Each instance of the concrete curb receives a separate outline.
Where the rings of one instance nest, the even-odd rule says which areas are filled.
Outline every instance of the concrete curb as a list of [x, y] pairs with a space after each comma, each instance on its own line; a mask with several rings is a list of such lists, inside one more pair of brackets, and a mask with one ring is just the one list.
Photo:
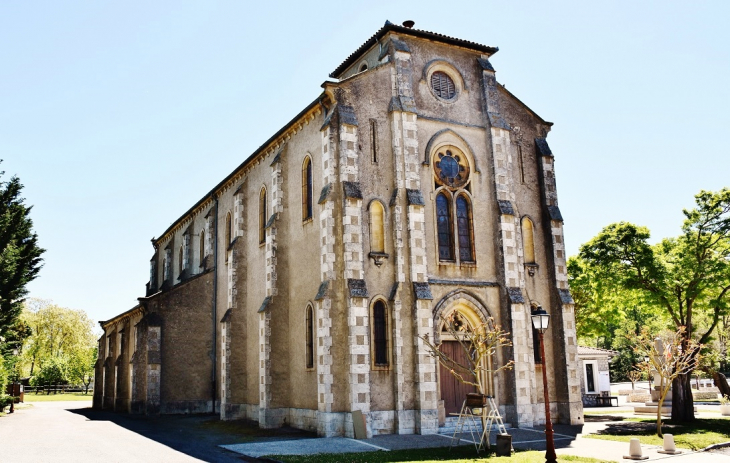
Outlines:
[[698, 451], [708, 451], [721, 448], [725, 448], [730, 447], [730, 442], [725, 442], [723, 443], [713, 444], [706, 447]]

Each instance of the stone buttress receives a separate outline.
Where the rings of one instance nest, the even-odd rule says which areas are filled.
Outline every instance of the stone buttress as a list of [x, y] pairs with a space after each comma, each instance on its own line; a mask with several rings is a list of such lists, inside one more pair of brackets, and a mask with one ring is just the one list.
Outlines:
[[283, 188], [282, 163], [279, 158], [281, 151], [281, 146], [271, 164], [271, 189], [270, 193], [272, 213], [266, 224], [265, 252], [266, 270], [265, 278], [266, 296], [259, 310], [259, 427], [264, 428], [273, 428], [282, 426], [287, 415], [287, 409], [271, 409], [272, 393], [272, 378], [271, 339], [272, 335], [271, 318], [271, 308], [272, 300], [278, 295], [277, 282], [277, 225], [278, 219], [283, 209]]
[[242, 413], [238, 406], [231, 402], [231, 342], [233, 337], [232, 326], [232, 319], [238, 311], [238, 292], [237, 283], [239, 279], [238, 273], [246, 264], [245, 256], [239, 256], [240, 253], [245, 252], [245, 247], [236, 246], [237, 240], [244, 236], [244, 214], [245, 192], [243, 183], [233, 192], [234, 206], [232, 220], [232, 239], [226, 250], [227, 259], [226, 263], [227, 277], [227, 309], [220, 321], [220, 360], [221, 364], [220, 377], [220, 416], [223, 420], [240, 418]]
[[[335, 278], [335, 205], [332, 197], [332, 191], [338, 179], [336, 173], [337, 155], [337, 129], [327, 119], [321, 129], [322, 182], [323, 186], [318, 203], [320, 207], [320, 287], [315, 297], [317, 328], [317, 401], [318, 405], [317, 416], [317, 434], [326, 438], [344, 434], [344, 416], [334, 411], [334, 396], [333, 385], [334, 381], [332, 315], [332, 289]], [[327, 118], [333, 117], [331, 112]]]
[[[348, 378], [349, 382], [348, 407], [350, 412], [360, 410], [365, 418], [368, 437], [372, 437], [370, 410], [370, 335], [369, 325], [368, 294], [364, 276], [363, 262], [365, 258], [362, 236], [363, 217], [362, 208], [363, 199], [359, 181], [359, 173], [357, 120], [352, 107], [339, 103], [337, 106], [339, 130], [339, 176], [342, 187], [343, 214], [342, 218], [344, 258], [343, 280], [347, 282], [346, 302], [348, 335]], [[354, 432], [351, 413], [346, 413], [345, 418], [345, 436], [354, 437]]]
[[506, 371], [505, 375], [513, 375], [513, 405], [502, 405], [506, 418], [518, 426], [533, 426], [536, 420], [536, 402], [535, 367], [532, 346], [532, 334], [529, 304], [526, 303], [523, 294], [525, 286], [521, 245], [521, 231], [519, 215], [515, 210], [517, 205], [512, 183], [514, 179], [513, 146], [511, 138], [511, 129], [501, 113], [497, 84], [494, 70], [487, 58], [483, 57], [478, 62], [482, 70], [483, 92], [490, 132], [494, 184], [499, 215], [498, 232], [503, 278], [508, 304], [508, 317], [502, 321], [503, 328], [512, 332], [514, 366], [512, 371]]
[[535, 144], [540, 164], [540, 175], [542, 190], [542, 200], [550, 226], [550, 243], [553, 255], [547, 257], [553, 262], [554, 278], [556, 285], [553, 306], [560, 309], [553, 312], [551, 334], [557, 347], [554, 351], [555, 375], [555, 383], [558, 417], [561, 422], [573, 424], [583, 424], [583, 419], [580, 380], [577, 369], [577, 336], [575, 324], [574, 303], [568, 287], [567, 265], [563, 235], [563, 220], [558, 205], [554, 166], [554, 158], [545, 138], [535, 138]]
[[[411, 53], [407, 44], [393, 37], [388, 46], [394, 63], [391, 76], [392, 97], [389, 110], [391, 119], [392, 141], [396, 182], [396, 193], [394, 197], [393, 214], [395, 239], [396, 283], [412, 287], [412, 313], [402, 313], [405, 306], [402, 302], [403, 291], [397, 291], [394, 300], [394, 310], [401, 310], [401, 315], [395, 317], [395, 329], [400, 331], [401, 319], [411, 319], [413, 326], [413, 344], [415, 364], [416, 409], [410, 413], [403, 409], [405, 379], [402, 364], [396, 366], [396, 431], [402, 433], [411, 431], [422, 434], [432, 434], [438, 431], [437, 385], [435, 360], [428, 354], [421, 337], [433, 337], [432, 298], [428, 282], [428, 272], [425, 239], [425, 226], [424, 200], [420, 187], [420, 167], [416, 109], [413, 94]], [[396, 354], [396, 361], [402, 363], [401, 357]]]

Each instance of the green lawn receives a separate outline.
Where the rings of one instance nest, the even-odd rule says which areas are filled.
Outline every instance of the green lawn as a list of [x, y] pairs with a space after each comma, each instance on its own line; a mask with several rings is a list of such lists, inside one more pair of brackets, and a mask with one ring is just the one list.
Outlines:
[[[324, 454], [301, 456], [271, 455], [267, 457], [286, 463], [362, 463], [407, 462], [416, 461], [425, 463], [432, 462], [438, 462], [465, 463], [483, 461], [491, 463], [543, 463], [545, 459], [545, 451], [516, 452], [512, 457], [497, 457], [492, 454], [481, 453], [477, 455], [473, 446], [462, 446], [451, 450], [447, 447], [440, 448], [398, 450], [386, 452], [382, 451], [374, 452], [338, 454]], [[562, 462], [597, 463], [605, 463], [605, 460], [572, 456], [559, 456], [557, 461]]]
[[28, 403], [37, 402], [60, 401], [91, 401], [93, 396], [90, 392], [89, 394], [77, 393], [49, 394], [50, 395], [43, 394], [39, 394], [31, 393], [29, 394], [25, 394], [24, 401]]
[[[730, 441], [730, 419], [716, 418], [701, 418], [692, 423], [675, 423], [670, 420], [663, 420], [663, 434], [673, 434], [677, 447], [698, 450], [713, 444], [726, 442]], [[662, 445], [663, 441], [656, 434], [656, 419], [632, 418], [613, 424], [609, 424], [605, 430], [597, 434], [591, 434], [584, 437], [628, 442], [632, 438], [639, 438], [642, 444], [653, 445]]]

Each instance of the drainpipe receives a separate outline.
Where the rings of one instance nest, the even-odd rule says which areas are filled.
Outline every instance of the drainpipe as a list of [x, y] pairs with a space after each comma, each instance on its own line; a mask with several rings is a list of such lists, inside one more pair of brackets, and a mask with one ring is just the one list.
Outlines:
[[217, 388], [217, 299], [218, 265], [218, 199], [217, 195], [213, 194], [213, 198], [215, 203], [214, 208], [214, 251], [213, 257], [214, 273], [212, 305], [212, 334], [213, 344], [212, 353], [213, 361], [211, 382], [212, 384], [212, 412], [215, 413], [215, 407]]

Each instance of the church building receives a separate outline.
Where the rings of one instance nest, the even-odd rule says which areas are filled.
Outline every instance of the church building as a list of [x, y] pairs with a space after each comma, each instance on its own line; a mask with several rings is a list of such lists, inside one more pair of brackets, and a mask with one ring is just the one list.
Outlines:
[[[410, 20], [399, 26], [388, 22], [340, 64], [314, 94], [316, 98], [154, 239], [147, 291], [134, 308], [103, 322], [95, 380], [94, 407], [138, 414], [216, 413], [224, 420], [244, 418], [257, 421], [263, 429], [287, 425], [316, 432], [322, 436], [353, 436], [353, 411], [363, 413], [368, 436], [382, 434], [436, 433], [447, 414], [458, 412], [469, 389], [458, 382], [429, 355], [421, 338], [428, 335], [454, 356], [463, 355], [443, 327], [443, 318], [457, 311], [470, 327], [491, 319], [510, 335], [512, 344], [487, 361], [496, 367], [513, 359], [514, 368], [483, 377], [506, 421], [516, 427], [545, 424], [542, 370], [547, 370], [551, 413], [555, 422], [582, 424], [581, 386], [578, 365], [574, 305], [568, 286], [562, 217], [558, 206], [554, 155], [545, 140], [551, 126], [497, 81], [491, 59], [497, 48], [414, 28]], [[551, 315], [542, 364], [530, 318], [532, 308], [539, 305]]]

